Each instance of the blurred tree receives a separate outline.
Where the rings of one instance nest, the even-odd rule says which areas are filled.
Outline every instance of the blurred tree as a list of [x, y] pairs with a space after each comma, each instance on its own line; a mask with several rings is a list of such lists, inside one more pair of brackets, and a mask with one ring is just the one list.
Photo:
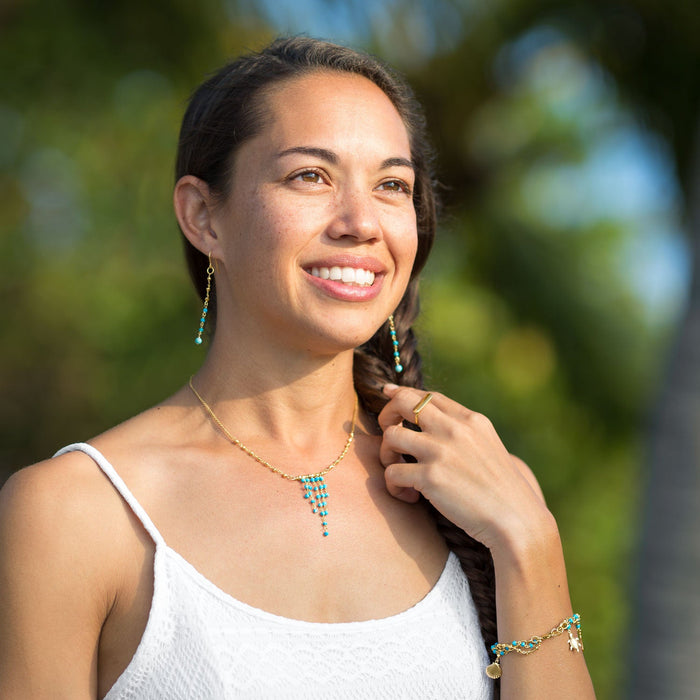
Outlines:
[[0, 9], [0, 129], [1, 291], [7, 320], [0, 331], [4, 360], [0, 365], [0, 478], [19, 466], [50, 456], [58, 444], [97, 433], [172, 391], [180, 378], [202, 358], [189, 344], [169, 342], [175, 337], [189, 337], [197, 304], [179, 256], [177, 228], [171, 208], [172, 167], [179, 123], [188, 91], [229, 55], [270, 38], [270, 30], [254, 17], [236, 16], [236, 3], [215, 0], [97, 3], [80, 0], [59, 0], [49, 3], [15, 0]]
[[638, 588], [632, 631], [632, 665], [627, 695], [635, 700], [683, 700], [697, 697], [694, 651], [695, 631], [700, 625], [700, 456], [698, 441], [700, 422], [700, 69], [700, 15], [694, 2], [679, 2], [664, 8], [649, 0], [607, 5], [598, 22], [595, 44], [602, 58], [631, 97], [644, 107], [649, 120], [672, 144], [685, 197], [687, 228], [690, 240], [693, 274], [689, 297], [672, 352], [666, 378], [651, 424], [649, 463], [637, 584]]
[[699, 120], [694, 152], [694, 170], [688, 176], [689, 215], [694, 265], [693, 279], [688, 303], [672, 353], [666, 379], [651, 425], [650, 446], [650, 470], [646, 491], [638, 577], [638, 589], [632, 638], [633, 659], [629, 698], [636, 700], [690, 700], [698, 695], [694, 664], [695, 632], [700, 624], [700, 403], [700, 124]]

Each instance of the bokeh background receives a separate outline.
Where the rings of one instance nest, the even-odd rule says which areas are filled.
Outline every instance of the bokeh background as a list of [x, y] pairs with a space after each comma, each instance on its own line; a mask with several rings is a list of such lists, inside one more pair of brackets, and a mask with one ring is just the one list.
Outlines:
[[700, 12], [695, 0], [546, 1], [542, 0], [124, 0], [1, 1], [0, 8], [0, 282], [3, 322], [0, 328], [0, 483], [19, 466], [47, 457], [63, 444], [88, 438], [174, 392], [202, 360], [202, 351], [193, 345], [199, 308], [185, 273], [171, 199], [177, 127], [188, 95], [205, 75], [242, 50], [259, 48], [279, 33], [306, 33], [364, 48], [386, 59], [409, 77], [428, 113], [445, 210], [435, 253], [424, 278], [421, 335], [431, 384], [492, 418], [508, 447], [531, 464], [560, 523], [575, 609], [583, 614], [589, 664], [599, 698], [697, 698], [695, 632], [700, 625], [700, 325], [698, 284], [693, 284], [700, 234]]

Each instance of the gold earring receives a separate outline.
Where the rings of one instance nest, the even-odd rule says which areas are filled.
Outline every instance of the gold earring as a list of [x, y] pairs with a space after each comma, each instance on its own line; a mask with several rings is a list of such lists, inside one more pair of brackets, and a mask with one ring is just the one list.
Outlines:
[[196, 345], [201, 345], [203, 341], [202, 336], [208, 311], [211, 287], [211, 282], [214, 271], [212, 264], [211, 251], [208, 255], [209, 263], [206, 270], [207, 278], [207, 283], [205, 297], [202, 312], [200, 319], [200, 324], [197, 335], [194, 341]]
[[393, 347], [393, 357], [396, 373], [400, 374], [404, 369], [400, 361], [399, 344], [397, 339], [397, 335], [395, 327], [393, 314], [391, 314], [388, 319]]

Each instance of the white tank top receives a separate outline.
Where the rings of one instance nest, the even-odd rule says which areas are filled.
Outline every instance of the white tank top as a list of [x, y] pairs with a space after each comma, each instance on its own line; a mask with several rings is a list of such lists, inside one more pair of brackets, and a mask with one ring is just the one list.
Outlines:
[[133, 657], [104, 700], [226, 700], [230, 699], [339, 700], [387, 699], [488, 700], [492, 697], [492, 685], [484, 671], [488, 660], [469, 586], [456, 556], [451, 552], [438, 582], [420, 602], [404, 612], [381, 619], [342, 623], [317, 623], [286, 618], [252, 607], [223, 592], [170, 547], [110, 463], [92, 446], [81, 442], [63, 448], [56, 455], [82, 450], [97, 463], [155, 542], [154, 591], [145, 632]]

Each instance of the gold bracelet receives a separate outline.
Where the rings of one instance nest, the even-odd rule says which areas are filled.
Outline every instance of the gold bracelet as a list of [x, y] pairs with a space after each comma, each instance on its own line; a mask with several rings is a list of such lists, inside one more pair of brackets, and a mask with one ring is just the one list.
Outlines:
[[554, 638], [568, 631], [569, 638], [568, 642], [570, 651], [579, 653], [584, 650], [581, 627], [581, 616], [577, 613], [571, 617], [566, 618], [547, 633], [541, 636], [534, 636], [528, 640], [493, 644], [490, 649], [496, 656], [495, 661], [486, 667], [486, 674], [493, 679], [501, 678], [502, 672], [499, 661], [502, 656], [514, 651], [523, 655], [528, 655], [538, 650], [544, 640]]

